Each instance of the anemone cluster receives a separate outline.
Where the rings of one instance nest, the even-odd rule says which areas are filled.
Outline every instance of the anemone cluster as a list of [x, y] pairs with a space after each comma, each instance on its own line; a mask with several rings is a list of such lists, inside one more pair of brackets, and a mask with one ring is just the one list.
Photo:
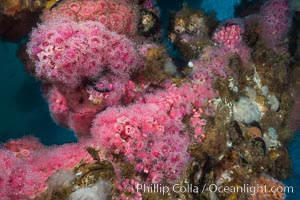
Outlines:
[[[51, 116], [56, 123], [74, 131], [78, 139], [78, 143], [46, 147], [35, 138], [29, 137], [7, 141], [0, 150], [1, 163], [0, 184], [0, 195], [3, 200], [34, 199], [67, 199], [71, 200], [88, 199], [246, 199], [285, 199], [284, 186], [279, 180], [286, 179], [290, 172], [290, 163], [286, 145], [293, 135], [291, 128], [300, 127], [295, 118], [289, 119], [293, 102], [291, 94], [297, 94], [295, 87], [291, 88], [289, 64], [291, 59], [288, 49], [288, 32], [291, 25], [291, 11], [287, 0], [269, 0], [261, 7], [260, 12], [246, 17], [219, 22], [214, 17], [201, 10], [191, 9], [186, 6], [172, 16], [168, 30], [169, 39], [181, 56], [181, 62], [167, 54], [166, 47], [159, 41], [162, 36], [158, 11], [154, 1], [88, 0], [63, 0], [41, 14], [39, 24], [33, 30], [24, 52], [26, 69], [41, 82], [44, 96], [48, 103]], [[257, 187], [255, 191], [232, 190], [227, 192], [207, 188], [208, 184], [220, 188], [230, 188]], [[163, 191], [157, 188], [170, 188]]]

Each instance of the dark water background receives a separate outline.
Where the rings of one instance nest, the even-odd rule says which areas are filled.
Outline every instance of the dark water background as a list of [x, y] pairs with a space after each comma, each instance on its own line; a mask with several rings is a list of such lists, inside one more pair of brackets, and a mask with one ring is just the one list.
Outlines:
[[[27, 74], [23, 68], [22, 64], [16, 55], [18, 44], [0, 41], [0, 114], [0, 142], [4, 142], [11, 138], [18, 138], [27, 135], [33, 135], [40, 138], [41, 142], [47, 145], [58, 144], [62, 144], [70, 142], [76, 142], [73, 132], [60, 127], [53, 122], [50, 117], [47, 105], [41, 94], [39, 82]], [[285, 181], [285, 184], [294, 187], [294, 193], [287, 196], [287, 200], [300, 200], [300, 131], [298, 131], [294, 139], [289, 146], [290, 154], [293, 163], [292, 171], [292, 175], [289, 179]], [[192, 7], [202, 7], [207, 10], [215, 10], [219, 19], [232, 18], [233, 6], [238, 0], [213, 0], [201, 2], [195, 1], [187, 1]], [[160, 0], [159, 5], [163, 11], [170, 9], [175, 10], [181, 8], [183, 1]], [[165, 28], [168, 17], [166, 12], [162, 12], [163, 24]]]
[[17, 57], [16, 53], [18, 45], [14, 43], [2, 42], [0, 44], [0, 76], [1, 80], [0, 85], [0, 132], [0, 142], [3, 142], [11, 138], [18, 138], [29, 134], [38, 137], [46, 145], [67, 143], [76, 141], [73, 132], [67, 130], [56, 125], [52, 120], [49, 114], [48, 106], [41, 94], [39, 82], [26, 73], [21, 62]]

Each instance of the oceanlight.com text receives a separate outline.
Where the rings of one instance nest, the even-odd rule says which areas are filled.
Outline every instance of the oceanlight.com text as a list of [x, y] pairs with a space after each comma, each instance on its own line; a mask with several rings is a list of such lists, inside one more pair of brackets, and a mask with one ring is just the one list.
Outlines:
[[215, 184], [211, 184], [209, 185], [205, 184], [201, 189], [197, 186], [190, 184], [185, 185], [175, 184], [171, 186], [168, 186], [160, 184], [149, 184], [151, 185], [143, 184], [138, 184], [136, 187], [137, 192], [144, 193], [157, 193], [166, 194], [170, 192], [181, 193], [202, 193], [206, 191], [217, 193], [246, 193], [250, 195], [254, 195], [258, 193], [286, 193], [286, 194], [295, 192], [293, 186], [278, 186], [268, 187], [265, 185], [253, 185], [245, 184], [241, 186], [219, 186]]

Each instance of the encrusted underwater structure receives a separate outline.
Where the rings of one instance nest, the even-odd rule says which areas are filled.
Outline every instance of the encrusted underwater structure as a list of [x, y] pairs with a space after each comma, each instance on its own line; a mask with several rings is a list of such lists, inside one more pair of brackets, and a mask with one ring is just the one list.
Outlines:
[[[244, 17], [218, 22], [212, 14], [185, 6], [171, 17], [167, 36], [181, 56], [181, 62], [171, 57], [163, 43], [158, 9], [153, 1], [123, 0], [63, 0], [59, 2], [49, 1], [26, 1], [38, 6], [34, 9], [21, 1], [6, 0], [1, 9], [2, 15], [11, 16], [23, 11], [43, 10], [38, 23], [31, 33], [26, 48], [21, 53], [27, 72], [41, 81], [43, 94], [48, 103], [51, 116], [56, 123], [74, 131], [78, 138], [78, 143], [46, 147], [32, 136], [8, 141], [0, 148], [0, 200], [34, 199], [39, 200], [124, 199], [189, 199], [228, 200], [285, 199], [283, 180], [290, 175], [290, 163], [287, 146], [299, 124], [300, 72], [299, 67], [292, 67], [293, 58], [289, 50], [289, 31], [292, 26], [292, 13], [288, 0], [270, 0], [264, 3], [256, 13]], [[223, 192], [214, 188], [242, 188], [246, 186], [258, 188], [256, 192], [248, 191]]]

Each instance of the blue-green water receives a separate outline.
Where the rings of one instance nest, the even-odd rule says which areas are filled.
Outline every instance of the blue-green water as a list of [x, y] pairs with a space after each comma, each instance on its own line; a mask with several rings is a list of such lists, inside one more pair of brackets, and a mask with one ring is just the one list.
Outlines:
[[28, 75], [25, 71], [21, 62], [16, 56], [17, 44], [5, 42], [0, 42], [0, 71], [1, 77], [0, 92], [1, 90], [0, 109], [1, 113], [0, 120], [0, 141], [3, 142], [11, 138], [18, 138], [30, 134], [40, 138], [43, 143], [48, 145], [53, 144], [62, 144], [68, 142], [76, 141], [73, 132], [64, 129], [55, 124], [50, 117], [47, 104], [43, 98], [40, 91], [40, 83]]
[[284, 181], [285, 184], [294, 187], [294, 193], [290, 194], [287, 194], [287, 200], [299, 200], [300, 198], [300, 156], [300, 147], [299, 149], [300, 143], [300, 129], [296, 134], [296, 135], [292, 142], [290, 143], [289, 150], [292, 162], [292, 175], [289, 179]]

